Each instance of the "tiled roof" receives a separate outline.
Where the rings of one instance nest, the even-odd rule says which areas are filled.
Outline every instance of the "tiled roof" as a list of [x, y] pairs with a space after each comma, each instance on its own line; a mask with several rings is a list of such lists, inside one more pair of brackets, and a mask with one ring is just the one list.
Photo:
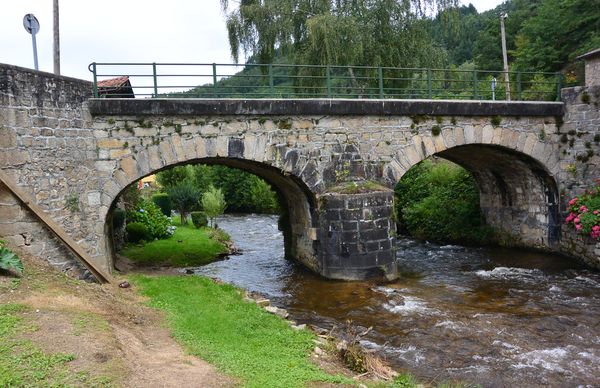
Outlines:
[[577, 59], [585, 59], [593, 57], [600, 56], [600, 48], [594, 50], [584, 54], [577, 57]]
[[107, 88], [117, 88], [125, 86], [130, 86], [126, 84], [130, 81], [128, 76], [123, 76], [121, 77], [99, 81], [97, 83], [98, 87]]

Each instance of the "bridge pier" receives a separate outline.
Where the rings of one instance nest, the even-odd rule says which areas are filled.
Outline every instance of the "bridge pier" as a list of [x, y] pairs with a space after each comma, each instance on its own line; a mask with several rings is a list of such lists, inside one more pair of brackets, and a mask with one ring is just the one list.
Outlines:
[[329, 192], [319, 196], [319, 246], [318, 253], [322, 265], [321, 275], [333, 279], [356, 280], [379, 278], [390, 280], [397, 278], [395, 239], [395, 223], [393, 219], [393, 204], [394, 194], [392, 190], [381, 188], [377, 191], [353, 193], [335, 192]]

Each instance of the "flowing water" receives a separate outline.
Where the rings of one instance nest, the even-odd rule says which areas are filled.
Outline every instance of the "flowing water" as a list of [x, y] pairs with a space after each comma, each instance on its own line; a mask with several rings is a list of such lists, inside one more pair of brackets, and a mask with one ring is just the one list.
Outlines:
[[324, 280], [283, 258], [283, 238], [277, 227], [277, 216], [224, 216], [218, 224], [230, 234], [243, 254], [196, 269], [198, 274], [219, 278], [270, 298], [273, 304], [287, 309], [294, 320], [327, 328], [346, 326], [348, 319], [361, 330], [373, 326], [362, 342], [365, 347], [375, 349], [396, 368], [409, 371], [425, 382], [456, 380], [478, 383], [485, 387], [522, 386], [600, 386], [600, 273], [558, 256], [510, 249], [468, 248], [457, 246], [443, 246], [406, 240], [398, 241], [398, 264], [402, 275], [398, 281], [380, 285], [364, 282], [345, 282]]

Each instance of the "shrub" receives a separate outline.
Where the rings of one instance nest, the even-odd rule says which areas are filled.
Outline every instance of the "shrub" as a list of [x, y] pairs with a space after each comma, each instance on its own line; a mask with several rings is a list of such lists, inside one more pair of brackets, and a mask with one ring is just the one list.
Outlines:
[[137, 243], [141, 241], [147, 241], [152, 240], [152, 236], [146, 225], [140, 222], [132, 222], [126, 225], [127, 238], [128, 242]]
[[569, 215], [567, 216], [565, 221], [567, 225], [571, 225], [579, 233], [590, 236], [592, 239], [600, 241], [600, 179], [598, 179], [594, 189], [587, 190], [585, 194], [574, 198], [569, 201]]
[[190, 213], [193, 225], [197, 228], [199, 228], [204, 227], [208, 225], [208, 219], [205, 213], [201, 211], [196, 211]]
[[161, 210], [164, 215], [168, 217], [170, 217], [172, 212], [172, 202], [168, 194], [166, 193], [157, 193], [152, 196], [152, 202], [156, 204]]
[[168, 237], [172, 234], [170, 231], [169, 227], [171, 223], [171, 219], [165, 216], [157, 205], [150, 201], [142, 200], [139, 204], [137, 209], [128, 213], [127, 216], [129, 223], [133, 223], [138, 222], [144, 224], [149, 232], [152, 238], [160, 239]]

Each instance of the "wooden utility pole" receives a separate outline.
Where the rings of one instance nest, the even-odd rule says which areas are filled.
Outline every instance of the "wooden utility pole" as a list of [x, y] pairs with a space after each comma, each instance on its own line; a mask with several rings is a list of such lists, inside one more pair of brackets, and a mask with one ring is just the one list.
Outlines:
[[54, 74], [60, 75], [60, 50], [59, 27], [59, 0], [53, 0], [53, 52], [54, 70]]
[[509, 101], [511, 100], [510, 91], [510, 85], [509, 72], [507, 54], [504, 19], [507, 17], [507, 14], [503, 12], [500, 16], [502, 48], [503, 56], [504, 78], [505, 82], [506, 100]]

